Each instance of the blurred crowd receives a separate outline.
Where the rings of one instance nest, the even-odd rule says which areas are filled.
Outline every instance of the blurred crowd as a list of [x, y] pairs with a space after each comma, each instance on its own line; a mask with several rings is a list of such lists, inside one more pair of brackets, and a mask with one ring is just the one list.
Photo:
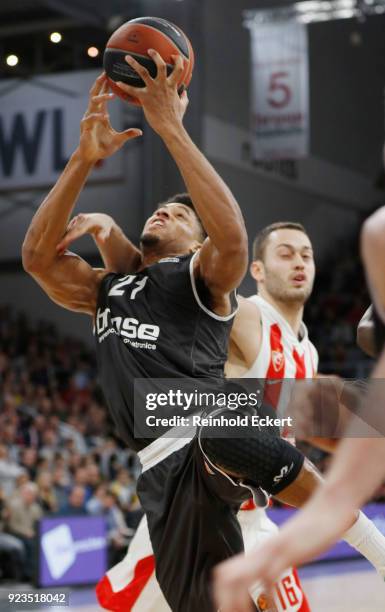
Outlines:
[[111, 564], [119, 560], [125, 551], [142, 514], [136, 494], [136, 482], [139, 466], [135, 453], [123, 448], [114, 436], [100, 392], [97, 387], [94, 355], [78, 341], [70, 338], [60, 338], [53, 325], [43, 322], [33, 325], [21, 314], [13, 314], [8, 307], [0, 307], [0, 576], [21, 580], [33, 578], [38, 519], [44, 516], [67, 515], [103, 515], [106, 520]]
[[358, 237], [352, 242], [338, 245], [339, 252], [347, 254], [336, 259], [333, 252], [330, 263], [326, 263], [317, 274], [313, 295], [310, 299], [305, 311], [305, 319], [309, 332], [309, 336], [319, 352], [320, 361], [319, 370], [325, 374], [334, 373], [346, 378], [367, 378], [373, 363], [356, 344], [357, 325], [371, 302], [366, 287], [363, 269], [358, 255], [352, 255], [357, 249], [353, 247], [358, 241]]
[[[33, 578], [38, 519], [44, 516], [67, 515], [101, 515], [106, 518], [110, 556], [109, 564], [117, 562], [123, 555], [142, 514], [136, 494], [136, 481], [139, 471], [139, 464], [135, 454], [121, 446], [113, 431], [97, 381], [95, 357], [82, 343], [69, 337], [60, 337], [53, 325], [45, 322], [33, 324], [21, 313], [15, 313], [5, 306], [0, 308], [0, 576], [21, 580]], [[309, 334], [320, 353], [320, 371], [337, 373], [346, 377], [367, 376], [372, 363], [356, 345], [356, 330], [358, 322], [369, 304], [363, 275], [358, 259], [350, 256], [326, 266], [318, 276], [314, 293], [306, 309], [305, 319], [309, 328]], [[322, 471], [330, 460], [324, 452], [304, 446], [306, 453]], [[385, 486], [378, 491], [377, 499], [385, 500]]]

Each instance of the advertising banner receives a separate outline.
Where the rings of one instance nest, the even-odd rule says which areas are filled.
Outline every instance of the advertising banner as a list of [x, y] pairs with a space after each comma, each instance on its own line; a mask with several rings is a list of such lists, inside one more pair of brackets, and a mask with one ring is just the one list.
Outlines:
[[73, 517], [65, 517], [45, 518], [40, 521], [39, 562], [39, 586], [46, 587], [64, 585], [75, 585], [96, 583], [105, 573], [107, 566], [107, 548], [105, 519], [101, 517], [75, 516]]
[[277, 23], [248, 23], [251, 35], [251, 130], [252, 134], [251, 147], [253, 158], [259, 160], [297, 159], [308, 156], [309, 144], [309, 85], [308, 62], [308, 41], [306, 25], [293, 21]]

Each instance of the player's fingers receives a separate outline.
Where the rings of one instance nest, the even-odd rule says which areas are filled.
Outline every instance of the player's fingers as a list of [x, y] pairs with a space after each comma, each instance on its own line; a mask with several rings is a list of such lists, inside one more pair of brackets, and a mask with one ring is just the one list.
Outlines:
[[189, 103], [189, 99], [188, 96], [187, 91], [184, 85], [182, 85], [182, 90], [180, 94], [180, 98], [181, 100], [185, 106], [186, 108]]
[[168, 81], [172, 86], [176, 86], [180, 81], [184, 71], [184, 63], [181, 55], [173, 55], [172, 58], [174, 63], [174, 67], [172, 72], [170, 76], [168, 77]]
[[62, 254], [68, 247], [72, 242], [79, 238], [87, 232], [79, 228], [74, 228], [66, 232], [66, 233], [56, 247], [57, 254]]
[[116, 84], [123, 92], [127, 94], [133, 98], [142, 99], [147, 92], [146, 88], [141, 88], [132, 86], [127, 84], [120, 81], [119, 80]]
[[99, 107], [101, 112], [108, 112], [107, 109], [107, 103], [115, 97], [114, 93], [110, 91], [110, 87], [107, 79], [106, 78], [103, 84], [99, 95], [106, 95], [111, 94], [111, 96], [112, 97], [101, 100], [100, 106]]
[[155, 77], [159, 80], [165, 80], [167, 77], [167, 66], [163, 59], [157, 51], [151, 48], [152, 49], [148, 49], [148, 54], [154, 62], [156, 64], [157, 70], [157, 77]]
[[84, 215], [80, 214], [72, 218], [70, 222], [69, 222], [67, 226], [66, 231], [67, 232], [77, 225], [77, 226], [84, 222], [83, 216]]
[[101, 86], [100, 94], [103, 94], [108, 93], [109, 89], [109, 86], [107, 78], [106, 77], [103, 81], [102, 88]]
[[101, 89], [106, 78], [105, 72], [102, 72], [95, 80], [90, 90], [90, 96], [96, 95]]
[[151, 77], [147, 69], [138, 62], [131, 56], [126, 54], [125, 59], [125, 60], [130, 66], [140, 77], [144, 82], [146, 85], [150, 85], [153, 79]]
[[142, 136], [143, 133], [142, 130], [135, 128], [131, 128], [119, 133], [118, 134], [119, 139], [124, 142], [138, 137]]
[[81, 126], [83, 131], [90, 130], [98, 122], [103, 124], [107, 126], [109, 125], [109, 119], [108, 114], [104, 113], [92, 113], [88, 115], [85, 115], [81, 121]]
[[106, 75], [104, 71], [103, 73], [99, 75], [93, 84], [90, 90], [89, 95], [90, 102], [92, 98], [97, 95], [100, 94], [102, 87], [106, 80]]
[[232, 588], [225, 588], [218, 599], [218, 611], [223, 612], [252, 612], [253, 608], [251, 598], [247, 590], [239, 586], [232, 585]]
[[70, 243], [84, 235], [91, 232], [90, 231], [94, 224], [93, 219], [87, 215], [80, 213], [72, 219], [68, 225], [65, 233], [61, 240], [56, 247], [57, 251], [61, 251], [65, 249]]
[[106, 112], [106, 105], [108, 101], [114, 99], [115, 95], [114, 93], [102, 93], [91, 98], [89, 106], [89, 113], [98, 112]]

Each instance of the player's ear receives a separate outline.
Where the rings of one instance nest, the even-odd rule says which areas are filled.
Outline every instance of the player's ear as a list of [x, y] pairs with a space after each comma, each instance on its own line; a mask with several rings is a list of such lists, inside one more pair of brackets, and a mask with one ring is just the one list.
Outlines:
[[255, 260], [257, 261], [252, 261], [250, 265], [250, 273], [253, 278], [258, 282], [260, 282], [264, 280], [265, 276], [265, 271], [263, 262], [260, 260]]

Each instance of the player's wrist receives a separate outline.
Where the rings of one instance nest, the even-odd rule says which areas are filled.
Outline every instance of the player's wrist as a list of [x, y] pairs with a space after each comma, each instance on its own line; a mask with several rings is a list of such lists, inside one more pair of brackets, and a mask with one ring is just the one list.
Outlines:
[[71, 157], [71, 161], [76, 162], [74, 163], [82, 164], [86, 166], [90, 166], [89, 167], [91, 170], [98, 160], [98, 158], [91, 154], [87, 153], [86, 153], [80, 146], [76, 148]]
[[161, 123], [157, 131], [158, 135], [162, 138], [166, 145], [173, 142], [178, 139], [182, 138], [186, 138], [188, 135], [186, 130], [181, 119], [180, 120], [166, 121]]

